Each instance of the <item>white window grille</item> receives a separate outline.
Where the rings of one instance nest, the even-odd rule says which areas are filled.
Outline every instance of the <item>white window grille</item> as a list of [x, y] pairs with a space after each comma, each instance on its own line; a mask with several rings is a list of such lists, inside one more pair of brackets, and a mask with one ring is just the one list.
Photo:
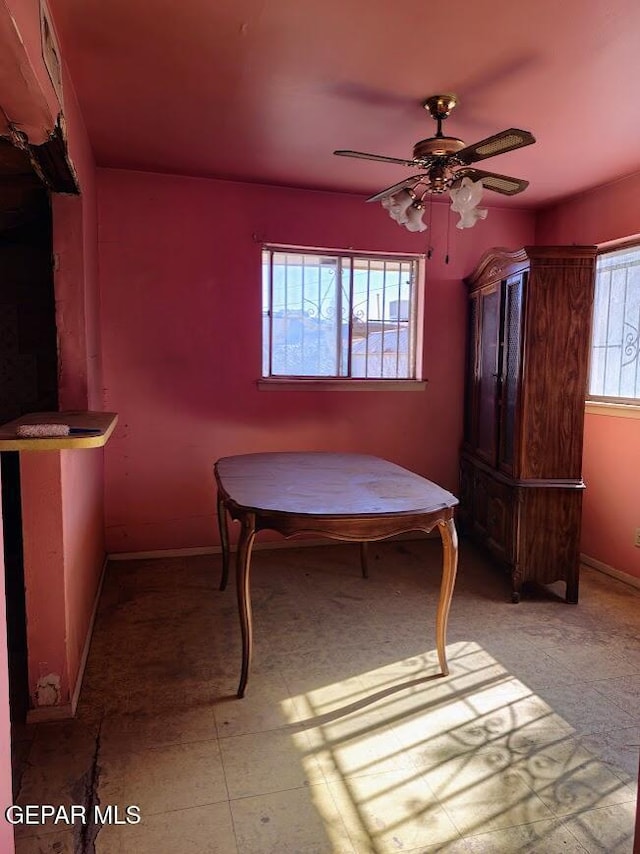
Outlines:
[[640, 245], [600, 254], [597, 260], [594, 312], [591, 351], [589, 397], [593, 398], [637, 403], [640, 399], [640, 371], [639, 342], [640, 320]]
[[263, 378], [377, 379], [412, 380], [420, 378], [418, 281], [422, 278], [423, 265], [420, 256], [392, 256], [277, 247], [264, 248], [262, 260], [263, 302]]

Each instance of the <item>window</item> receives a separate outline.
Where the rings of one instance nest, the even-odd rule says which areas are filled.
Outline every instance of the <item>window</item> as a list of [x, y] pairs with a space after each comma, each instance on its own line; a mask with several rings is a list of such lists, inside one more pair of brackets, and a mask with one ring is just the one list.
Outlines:
[[262, 258], [263, 302], [263, 378], [383, 379], [404, 380], [419, 380], [419, 323], [420, 307], [418, 282], [423, 271], [422, 259], [417, 256], [373, 255], [276, 247], [265, 247]]
[[640, 403], [640, 369], [639, 346], [640, 314], [640, 245], [601, 254], [597, 259], [595, 297], [591, 353], [589, 396], [600, 399], [613, 399], [623, 402]]

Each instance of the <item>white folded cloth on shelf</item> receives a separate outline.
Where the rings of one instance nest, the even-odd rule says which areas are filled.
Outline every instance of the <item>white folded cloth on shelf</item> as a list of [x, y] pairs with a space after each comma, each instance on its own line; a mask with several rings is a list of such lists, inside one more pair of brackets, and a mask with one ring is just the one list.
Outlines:
[[70, 426], [65, 424], [55, 423], [43, 423], [41, 424], [27, 424], [19, 425], [16, 432], [19, 437], [26, 438], [64, 437], [70, 435]]

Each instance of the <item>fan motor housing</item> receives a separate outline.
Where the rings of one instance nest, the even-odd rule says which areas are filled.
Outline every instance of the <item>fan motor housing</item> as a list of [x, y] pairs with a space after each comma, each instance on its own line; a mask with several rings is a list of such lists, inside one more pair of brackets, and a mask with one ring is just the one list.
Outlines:
[[461, 140], [457, 138], [444, 136], [432, 137], [418, 141], [413, 148], [413, 157], [417, 159], [422, 158], [453, 155], [465, 147], [465, 143]]

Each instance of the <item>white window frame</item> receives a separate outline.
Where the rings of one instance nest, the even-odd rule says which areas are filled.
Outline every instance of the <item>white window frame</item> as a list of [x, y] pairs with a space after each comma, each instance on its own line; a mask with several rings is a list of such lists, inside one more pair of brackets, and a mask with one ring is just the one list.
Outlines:
[[[626, 416], [640, 414], [640, 346], [638, 337], [640, 333], [640, 305], [631, 304], [631, 314], [627, 303], [628, 271], [635, 268], [640, 276], [640, 243], [633, 241], [605, 247], [600, 250], [596, 264], [596, 274], [594, 308], [591, 341], [589, 381], [587, 397], [587, 411], [595, 414], [622, 415]], [[631, 397], [610, 393], [612, 382], [621, 383], [623, 367], [635, 366], [635, 380], [637, 395]], [[604, 267], [605, 259], [615, 260], [615, 256], [619, 256], [621, 261], [625, 261], [625, 255], [633, 259], [632, 264], [622, 264], [617, 269]], [[617, 324], [611, 321], [610, 316], [615, 310], [619, 315]], [[623, 319], [622, 334], [619, 327]], [[598, 260], [602, 266], [599, 270]]]
[[[383, 389], [422, 390], [427, 385], [422, 377], [423, 351], [425, 256], [407, 253], [385, 253], [275, 244], [270, 243], [262, 246], [262, 362], [262, 375], [258, 382], [258, 388], [269, 389], [316, 388], [326, 390], [364, 390]], [[272, 258], [280, 253], [310, 257], [339, 259], [340, 265], [345, 258], [349, 265], [354, 260], [378, 264], [386, 260], [393, 263], [403, 262], [415, 264], [415, 279], [411, 289], [409, 317], [411, 347], [409, 371], [413, 375], [406, 378], [371, 376], [367, 377], [343, 375], [299, 375], [274, 373], [271, 361], [272, 357], [271, 340], [273, 326], [271, 276], [264, 277], [264, 264], [265, 256]], [[347, 345], [349, 349], [346, 371], [352, 368], [352, 320], [349, 324]], [[350, 302], [355, 298], [352, 284], [347, 296], [347, 313], [352, 318], [354, 309]], [[341, 291], [343, 299], [345, 292]]]

